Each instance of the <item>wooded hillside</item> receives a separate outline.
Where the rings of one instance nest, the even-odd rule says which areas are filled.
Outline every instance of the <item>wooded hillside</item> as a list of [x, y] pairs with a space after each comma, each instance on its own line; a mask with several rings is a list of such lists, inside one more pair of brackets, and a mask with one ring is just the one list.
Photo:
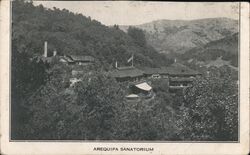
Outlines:
[[172, 61], [167, 60], [165, 56], [157, 53], [154, 49], [145, 42], [144, 44], [138, 44], [139, 37], [131, 37], [132, 33], [136, 35], [141, 34], [134, 31], [132, 31], [131, 35], [127, 35], [126, 33], [119, 29], [119, 26], [115, 25], [111, 28], [106, 26], [95, 20], [80, 14], [72, 13], [65, 9], [61, 10], [57, 8], [49, 9], [45, 8], [41, 5], [36, 7], [31, 3], [24, 3], [18, 0], [13, 2], [12, 6], [13, 10], [12, 17], [12, 43], [18, 52], [27, 52], [32, 57], [35, 55], [43, 55], [43, 45], [44, 41], [48, 41], [49, 54], [52, 54], [52, 50], [57, 50], [59, 54], [63, 55], [64, 54], [89, 55], [93, 56], [105, 66], [114, 65], [116, 59], [120, 65], [126, 65], [126, 61], [130, 57], [132, 53], [135, 53], [135, 61], [136, 65], [144, 65], [151, 66], [168, 65]]
[[[119, 29], [117, 24], [110, 28], [84, 15], [72, 13], [67, 10], [47, 9], [41, 5], [36, 7], [31, 3], [18, 0], [12, 2], [12, 24], [11, 83], [11, 140], [125, 140], [138, 141], [151, 140], [174, 141], [178, 140], [183, 141], [238, 141], [238, 89], [237, 78], [233, 79], [234, 73], [227, 65], [219, 68], [211, 67], [208, 75], [205, 67], [203, 76], [196, 78], [190, 86], [178, 93], [170, 93], [168, 87], [170, 82], [162, 78], [150, 79], [155, 96], [149, 99], [142, 99], [137, 102], [127, 102], [126, 97], [130, 81], [119, 82], [109, 74], [116, 60], [122, 65], [126, 65], [127, 59], [134, 53], [136, 67], [143, 66], [166, 66], [172, 62], [163, 55], [159, 54], [146, 42], [146, 38], [142, 30], [130, 27], [127, 34]], [[59, 55], [69, 54], [93, 56], [97, 61], [89, 66], [84, 66], [60, 62], [55, 55], [51, 63], [46, 63], [37, 57], [43, 55], [43, 42], [48, 40], [48, 51], [50, 55], [55, 48]], [[72, 76], [73, 68], [82, 71], [77, 76], [82, 79], [71, 87], [69, 83]]]

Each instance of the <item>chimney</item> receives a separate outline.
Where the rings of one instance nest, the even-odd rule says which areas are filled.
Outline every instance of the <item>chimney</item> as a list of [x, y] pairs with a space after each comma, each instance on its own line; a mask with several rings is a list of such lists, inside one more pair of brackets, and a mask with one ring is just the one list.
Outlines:
[[53, 52], [53, 56], [56, 56], [57, 55], [57, 51], [55, 49]]
[[174, 63], [176, 63], [176, 57], [174, 60]]
[[44, 44], [44, 57], [47, 57], [47, 41], [45, 41]]
[[116, 60], [115, 67], [116, 68], [118, 68], [118, 65]]

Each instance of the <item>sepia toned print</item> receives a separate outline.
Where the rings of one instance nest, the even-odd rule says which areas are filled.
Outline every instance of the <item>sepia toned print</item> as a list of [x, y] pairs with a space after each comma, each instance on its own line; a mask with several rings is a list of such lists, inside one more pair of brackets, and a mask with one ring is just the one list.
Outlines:
[[[171, 12], [164, 12], [166, 7], [171, 7], [173, 3], [160, 2], [82, 2], [24, 1], [16, 0], [12, 3], [11, 52], [11, 129], [10, 140], [74, 140], [91, 141], [95, 140], [102, 141], [117, 140], [121, 141], [190, 142], [200, 141], [239, 142], [239, 52], [239, 3], [218, 3], [218, 7], [213, 3], [203, 3], [177, 4], [177, 7], [190, 10], [190, 14], [172, 17], [164, 15]], [[215, 11], [202, 16], [192, 13], [192, 8], [198, 7], [207, 8], [208, 11]], [[115, 8], [122, 3], [128, 10], [123, 9], [119, 11], [109, 8]], [[231, 14], [218, 14], [221, 10], [221, 5]], [[135, 11], [128, 12], [133, 8], [138, 8], [138, 21]], [[152, 13], [158, 6], [159, 12]], [[150, 14], [149, 18], [139, 18]], [[92, 3], [92, 10], [87, 8]], [[105, 13], [108, 8], [111, 12]]]
[[124, 154], [149, 154], [153, 155], [164, 154], [217, 154], [249, 154], [249, 4], [242, 2], [202, 2], [104, 1], [58, 1], [2, 0], [0, 4], [0, 97], [1, 121], [0, 154], [38, 154]]

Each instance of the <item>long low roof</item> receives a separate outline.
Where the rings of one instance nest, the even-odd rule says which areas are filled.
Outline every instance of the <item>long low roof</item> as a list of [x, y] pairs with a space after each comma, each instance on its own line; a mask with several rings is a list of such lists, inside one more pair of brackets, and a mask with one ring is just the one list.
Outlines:
[[137, 77], [145, 75], [160, 74], [167, 74], [175, 76], [176, 75], [200, 75], [200, 73], [192, 69], [188, 68], [188, 67], [178, 63], [175, 63], [167, 67], [155, 68], [145, 67], [137, 69], [138, 68], [132, 67], [127, 67], [119, 68], [116, 70], [112, 72], [112, 76], [118, 78], [133, 77]]
[[178, 75], [199, 75], [200, 73], [194, 70], [189, 68], [186, 66], [179, 63], [173, 63], [173, 64], [167, 67], [156, 68], [144, 67], [139, 69], [143, 70], [144, 74], [149, 74], [147, 75], [156, 74], [161, 74]]
[[189, 68], [186, 66], [179, 63], [175, 63], [165, 68], [165, 70], [169, 73], [167, 74], [174, 75], [200, 75], [200, 73], [194, 70]]
[[67, 55], [66, 57], [70, 58], [72, 61], [86, 61], [93, 62], [95, 60], [94, 57], [87, 55]]
[[156, 68], [144, 67], [139, 69], [143, 70], [144, 74], [148, 75], [157, 74], [168, 74], [167, 70], [164, 68]]
[[170, 81], [181, 82], [185, 82], [183, 81], [189, 82], [194, 81], [194, 78], [182, 77], [175, 78], [171, 77], [170, 80]]
[[132, 67], [127, 67], [129, 68], [121, 68], [112, 72], [112, 76], [118, 78], [132, 77], [136, 77], [143, 76], [143, 71], [140, 70], [136, 68]]
[[146, 91], [149, 91], [153, 88], [145, 82], [144, 82], [136, 85], [134, 85], [138, 88]]

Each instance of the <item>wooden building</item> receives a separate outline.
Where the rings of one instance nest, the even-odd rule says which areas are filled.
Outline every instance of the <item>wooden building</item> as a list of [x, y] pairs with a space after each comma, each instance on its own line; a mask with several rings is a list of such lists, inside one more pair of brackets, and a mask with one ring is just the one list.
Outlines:
[[183, 65], [179, 63], [174, 63], [170, 66], [165, 68], [167, 70], [169, 79], [169, 90], [173, 92], [176, 90], [186, 88], [190, 86], [195, 79], [196, 78], [202, 75], [198, 72]]
[[131, 81], [138, 81], [142, 79], [144, 75], [142, 71], [134, 67], [128, 66], [130, 67], [122, 67], [118, 68], [111, 73], [111, 74], [118, 82]]
[[[186, 66], [179, 63], [173, 63], [173, 64], [167, 67], [155, 68], [145, 67], [137, 68], [133, 67], [129, 67], [117, 68], [113, 73], [112, 71], [112, 76], [115, 77], [118, 82], [123, 82], [125, 81], [134, 82], [133, 90], [134, 90], [133, 93], [137, 94], [143, 92], [143, 91], [143, 89], [139, 89], [137, 88], [135, 83], [141, 82], [145, 82], [157, 79], [166, 79], [168, 83], [168, 87], [169, 91], [174, 93], [178, 91], [182, 92], [184, 88], [190, 87], [193, 82], [197, 77], [201, 76], [201, 73], [198, 72]], [[146, 91], [144, 91], [145, 93], [149, 93]], [[142, 92], [137, 92], [140, 91]]]
[[60, 62], [66, 63], [70, 65], [76, 65], [74, 64], [81, 65], [88, 65], [93, 64], [95, 60], [94, 57], [90, 56], [74, 55], [64, 55], [66, 56], [62, 56], [60, 59]]
[[146, 82], [139, 82], [141, 83], [136, 83], [138, 84], [131, 85], [131, 90], [132, 88], [133, 93], [138, 94], [142, 94], [147, 95], [152, 91], [152, 87]]
[[76, 55], [72, 55], [70, 56], [72, 60], [73, 60], [75, 64], [82, 65], [88, 65], [93, 64], [95, 60], [92, 56], [88, 56]]
[[139, 69], [142, 70], [145, 78], [150, 79], [155, 79], [164, 78], [168, 78], [168, 70], [167, 72], [166, 68], [153, 68], [147, 67], [143, 67]]

